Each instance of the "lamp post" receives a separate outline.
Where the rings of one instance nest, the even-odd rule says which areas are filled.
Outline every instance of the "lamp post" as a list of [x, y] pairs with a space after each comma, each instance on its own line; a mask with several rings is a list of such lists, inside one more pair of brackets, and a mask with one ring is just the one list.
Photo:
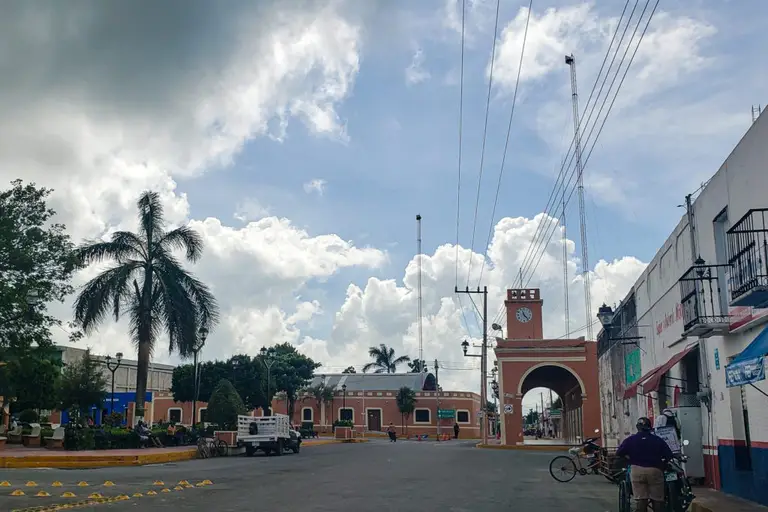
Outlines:
[[261, 359], [268, 372], [267, 393], [268, 409], [267, 407], [268, 416], [271, 416], [272, 412], [271, 401], [271, 368], [275, 361], [274, 355], [274, 351], [272, 348], [268, 349], [266, 347], [262, 347], [260, 351]]
[[623, 341], [622, 345], [638, 345], [637, 341], [639, 340], [646, 339], [642, 336], [626, 336], [614, 337], [610, 334], [613, 326], [613, 321], [615, 314], [611, 307], [604, 303], [600, 307], [596, 316], [602, 325], [607, 337], [608, 341]]
[[345, 411], [346, 411], [346, 391], [347, 387], [346, 384], [343, 384], [342, 386], [343, 398], [342, 410]]
[[209, 331], [206, 327], [201, 327], [198, 332], [198, 337], [192, 348], [194, 359], [194, 375], [193, 398], [192, 420], [191, 424], [193, 429], [196, 423], [196, 404], [199, 392], [199, 379], [198, 356], [199, 351], [203, 348]]
[[481, 429], [481, 436], [484, 444], [488, 444], [488, 437], [487, 435], [488, 427], [486, 390], [487, 386], [487, 378], [485, 370], [485, 360], [487, 345], [487, 336], [484, 336], [484, 342], [480, 346], [482, 350], [480, 354], [468, 354], [469, 342], [465, 339], [461, 344], [464, 357], [474, 357], [481, 358], [481, 378], [480, 409], [481, 421], [480, 425]]
[[110, 414], [114, 413], [114, 404], [115, 382], [115, 374], [116, 370], [120, 367], [123, 355], [120, 351], [116, 355], [116, 361], [113, 365], [112, 361], [112, 357], [108, 354], [105, 358], [107, 368], [111, 373], [111, 397]]

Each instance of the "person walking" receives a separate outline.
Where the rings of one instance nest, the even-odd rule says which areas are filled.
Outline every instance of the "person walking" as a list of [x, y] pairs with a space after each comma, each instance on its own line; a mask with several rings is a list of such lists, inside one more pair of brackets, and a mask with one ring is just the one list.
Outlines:
[[668, 461], [673, 458], [673, 453], [665, 441], [651, 432], [652, 426], [650, 419], [646, 417], [640, 417], [636, 423], [637, 432], [624, 440], [619, 447], [616, 453], [617, 457], [624, 457], [628, 459], [631, 467], [631, 475], [632, 491], [637, 503], [636, 512], [648, 512], [649, 501], [653, 501], [653, 510], [658, 511], [663, 509], [665, 489], [664, 470]]
[[460, 430], [458, 423], [455, 423], [453, 427], [454, 435], [454, 439], [458, 439]]
[[390, 442], [396, 442], [397, 439], [395, 426], [391, 422], [387, 428], [387, 432], [389, 436], [390, 440]]

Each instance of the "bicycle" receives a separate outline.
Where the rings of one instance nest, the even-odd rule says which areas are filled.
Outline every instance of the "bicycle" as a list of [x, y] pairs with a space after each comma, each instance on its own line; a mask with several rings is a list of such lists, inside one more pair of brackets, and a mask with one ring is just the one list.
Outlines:
[[199, 458], [208, 458], [210, 455], [210, 451], [208, 442], [204, 437], [200, 437], [197, 442], [197, 450]]
[[212, 439], [208, 446], [208, 451], [212, 457], [221, 456], [226, 456], [228, 453], [228, 444], [223, 440]]
[[589, 456], [589, 462], [585, 467], [582, 463], [582, 458], [588, 456], [585, 452], [583, 446], [575, 446], [568, 450], [569, 455], [563, 455], [557, 456], [550, 461], [549, 469], [550, 475], [559, 482], [564, 483], [570, 482], [575, 477], [577, 473], [581, 475], [587, 475], [589, 471], [598, 472], [599, 460], [597, 456]]

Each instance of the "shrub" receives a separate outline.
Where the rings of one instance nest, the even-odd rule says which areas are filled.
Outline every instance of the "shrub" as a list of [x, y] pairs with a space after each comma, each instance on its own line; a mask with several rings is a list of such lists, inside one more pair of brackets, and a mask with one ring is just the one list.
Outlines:
[[103, 425], [110, 427], [118, 427], [122, 425], [123, 421], [123, 416], [118, 412], [113, 412], [103, 417]]
[[39, 419], [39, 416], [36, 410], [31, 409], [27, 409], [19, 412], [19, 420], [23, 423], [37, 423]]
[[337, 420], [333, 422], [334, 427], [353, 427], [353, 424], [351, 420]]
[[93, 429], [80, 427], [76, 424], [70, 423], [65, 427], [64, 448], [67, 450], [94, 450], [96, 445], [95, 438], [95, 434]]
[[218, 425], [225, 430], [236, 430], [237, 426], [237, 416], [245, 413], [245, 408], [244, 403], [232, 384], [227, 379], [222, 379], [214, 390], [208, 403], [207, 408], [207, 412], [209, 420]]

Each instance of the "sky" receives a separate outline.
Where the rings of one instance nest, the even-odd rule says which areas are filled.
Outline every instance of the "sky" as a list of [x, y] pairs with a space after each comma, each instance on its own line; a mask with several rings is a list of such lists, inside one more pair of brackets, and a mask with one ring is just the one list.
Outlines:
[[[255, 354], [262, 346], [289, 341], [332, 373], [368, 362], [367, 348], [384, 342], [401, 354], [418, 357], [416, 214], [422, 215], [423, 352], [428, 361], [438, 360], [443, 389], [479, 389], [478, 359], [462, 357], [460, 342], [482, 336], [472, 304], [454, 294], [454, 286], [488, 285], [490, 319], [496, 319], [505, 292], [524, 270], [526, 286], [540, 287], [545, 302], [545, 337], [565, 335], [561, 191], [553, 208], [548, 201], [561, 168], [572, 170], [573, 115], [567, 54], [575, 55], [582, 127], [585, 203], [593, 314], [601, 303], [615, 304], [625, 294], [681, 216], [682, 199], [715, 172], [749, 126], [752, 106], [765, 101], [766, 67], [756, 65], [768, 38], [761, 24], [768, 14], [768, 3], [721, 0], [660, 1], [657, 9], [643, 1], [501, 1], [485, 0], [465, 0], [462, 73], [462, 0], [387, 1], [307, 0], [125, 2], [16, 0], [0, 6], [0, 182], [21, 178], [55, 190], [51, 202], [76, 243], [136, 227], [135, 202], [144, 189], [160, 192], [170, 225], [188, 224], [205, 237], [206, 253], [191, 269], [212, 288], [222, 308], [221, 322], [208, 338], [202, 359], [224, 358], [236, 353]], [[565, 209], [571, 335], [586, 334], [577, 194], [572, 194]], [[107, 323], [81, 343], [99, 353], [134, 353], [125, 323]], [[648, 18], [650, 23], [623, 83], [621, 57], [627, 51], [626, 66]], [[602, 88], [598, 72], [608, 49], [608, 63], [618, 46], [614, 67]], [[180, 362], [160, 343], [153, 356], [156, 362]], [[49, 305], [50, 312], [71, 319], [71, 302]], [[78, 287], [99, 270], [91, 267], [74, 278]], [[538, 390], [526, 397], [527, 408], [538, 400]], [[554, 233], [536, 245], [537, 231]]]

